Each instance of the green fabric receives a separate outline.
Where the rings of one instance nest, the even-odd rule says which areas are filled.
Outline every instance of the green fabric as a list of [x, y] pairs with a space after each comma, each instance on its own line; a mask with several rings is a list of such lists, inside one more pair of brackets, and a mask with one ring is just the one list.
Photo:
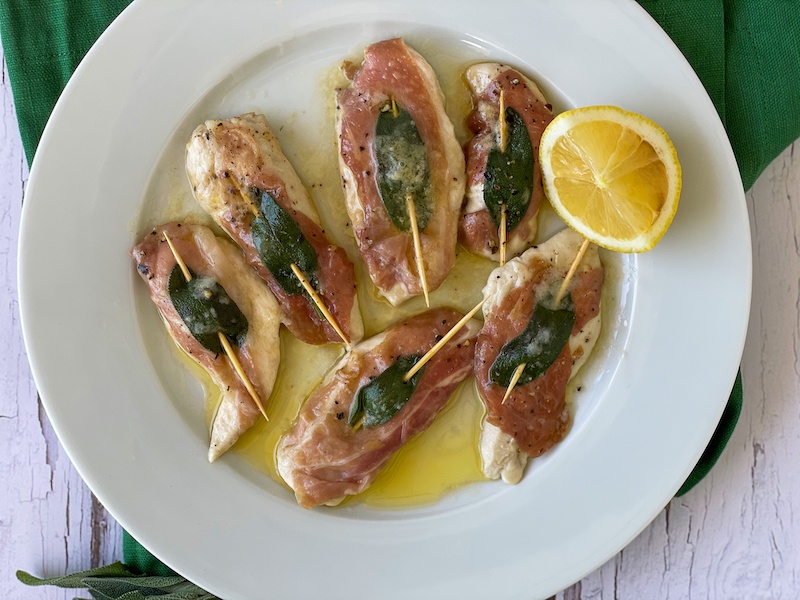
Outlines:
[[[737, 159], [745, 188], [749, 188], [761, 172], [780, 152], [800, 135], [800, 14], [800, 4], [795, 0], [638, 0], [671, 37], [684, 54], [704, 84], [724, 123]], [[0, 29], [26, 157], [31, 161], [46, 121], [61, 91], [78, 63], [103, 30], [127, 4], [127, 0], [0, 0]], [[736, 424], [742, 405], [742, 387], [739, 375], [716, 433], [694, 470], [677, 494], [684, 494], [707, 474], [723, 450]], [[126, 534], [124, 540], [125, 562], [144, 573], [167, 574], [172, 573]]]
[[141, 574], [157, 576], [169, 576], [178, 574], [159, 560], [133, 538], [127, 531], [123, 530], [123, 551], [124, 563], [133, 570]]
[[769, 163], [800, 135], [800, 3], [796, 0], [639, 0], [639, 4], [657, 21], [681, 50], [703, 83], [723, 121], [737, 160], [745, 189], [749, 189]]
[[678, 491], [676, 496], [682, 496], [699, 483], [712, 468], [722, 453], [734, 430], [742, 408], [743, 396], [741, 374], [738, 374], [733, 389], [718, 426], [711, 441], [687, 479]]
[[[702, 81], [724, 124], [736, 158], [745, 190], [749, 189], [775, 157], [800, 136], [800, 2], [792, 0], [638, 0], [640, 5], [656, 20], [677, 45]], [[741, 373], [739, 373], [718, 427], [696, 466], [679, 490], [677, 496], [687, 493], [711, 470], [730, 438], [740, 415], [743, 401]]]
[[130, 0], [0, 0], [0, 31], [13, 93], [23, 146], [30, 165], [46, 122], [58, 98], [74, 70], [96, 39], [121, 11], [129, 4]]

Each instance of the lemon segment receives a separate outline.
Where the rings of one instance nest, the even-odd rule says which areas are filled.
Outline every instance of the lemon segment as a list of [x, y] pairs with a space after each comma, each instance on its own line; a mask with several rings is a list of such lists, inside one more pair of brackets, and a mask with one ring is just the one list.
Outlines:
[[619, 252], [642, 252], [652, 249], [667, 230], [677, 209], [681, 186], [681, 169], [674, 146], [662, 128], [643, 116], [612, 106], [597, 106], [574, 109], [558, 115], [544, 132], [540, 147], [540, 160], [545, 192], [553, 208], [568, 225], [596, 244]]

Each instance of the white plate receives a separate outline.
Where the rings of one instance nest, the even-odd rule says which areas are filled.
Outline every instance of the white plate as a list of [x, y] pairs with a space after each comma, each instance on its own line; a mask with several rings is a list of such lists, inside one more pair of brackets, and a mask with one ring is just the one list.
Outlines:
[[[37, 385], [59, 438], [86, 482], [124, 527], [173, 568], [224, 598], [524, 598], [549, 596], [604, 563], [652, 520], [682, 483], [710, 438], [730, 392], [744, 342], [751, 284], [749, 233], [743, 191], [727, 137], [700, 82], [670, 40], [635, 2], [530, 2], [523, 8], [464, 0], [387, 2], [138, 0], [107, 30], [80, 66], [55, 108], [34, 162], [24, 210], [20, 246], [20, 292], [24, 334]], [[128, 256], [138, 230], [155, 218], [146, 211], [164, 201], [149, 196], [173, 185], [184, 193], [179, 147], [202, 117], [254, 109], [269, 112], [271, 120], [288, 125], [319, 117], [320, 72], [372, 41], [403, 34], [414, 46], [443, 49], [438, 61], [486, 58], [512, 62], [541, 81], [557, 107], [613, 103], [655, 119], [672, 137], [684, 167], [684, 193], [673, 226], [655, 250], [637, 258], [617, 259], [621, 274], [612, 290], [619, 302], [609, 343], [594, 362], [570, 435], [515, 488], [492, 482], [468, 487], [430, 508], [387, 512], [363, 509], [306, 511], [296, 506], [287, 492], [233, 456], [211, 466], [205, 460], [206, 431], [164, 381], [156, 351], [150, 349], [141, 287]]]

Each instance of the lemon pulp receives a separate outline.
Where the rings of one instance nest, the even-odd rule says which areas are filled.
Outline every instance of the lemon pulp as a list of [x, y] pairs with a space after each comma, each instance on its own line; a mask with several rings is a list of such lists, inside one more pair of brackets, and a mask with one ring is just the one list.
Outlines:
[[569, 225], [590, 240], [608, 249], [626, 252], [641, 252], [651, 249], [666, 231], [677, 208], [681, 184], [681, 170], [674, 147], [663, 129], [641, 116], [615, 107], [587, 107], [568, 111], [556, 117], [544, 133], [540, 154], [545, 191], [554, 209]]

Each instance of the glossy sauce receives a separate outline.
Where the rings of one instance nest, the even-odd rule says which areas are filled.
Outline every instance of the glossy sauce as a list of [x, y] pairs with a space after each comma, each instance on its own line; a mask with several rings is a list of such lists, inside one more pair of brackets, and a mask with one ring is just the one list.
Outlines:
[[449, 491], [469, 483], [486, 480], [481, 471], [479, 451], [480, 424], [485, 412], [474, 390], [474, 380], [471, 376], [457, 388], [448, 404], [436, 418], [428, 430], [410, 440], [402, 449], [398, 451], [368, 489], [347, 502], [361, 502], [376, 508], [398, 508], [433, 503]]
[[[435, 502], [450, 491], [467, 484], [486, 480], [481, 471], [478, 446], [481, 426], [485, 413], [471, 375], [456, 391], [430, 428], [414, 438], [395, 455], [366, 492], [345, 501], [380, 508], [406, 508]], [[355, 265], [359, 301], [365, 327], [365, 338], [376, 334], [405, 317], [423, 312], [427, 309], [421, 295], [395, 308], [379, 297], [360, 258], [346, 212], [338, 168], [334, 121], [334, 88], [348, 84], [335, 62], [322, 76], [317, 91], [320, 109], [327, 115], [314, 144], [306, 137], [292, 135], [291, 118], [285, 130], [276, 131], [283, 149], [311, 194], [325, 230], [332, 242], [344, 248]], [[289, 430], [302, 404], [344, 352], [339, 345], [313, 346], [303, 344], [282, 327], [281, 334], [281, 365], [273, 393], [267, 403], [269, 423], [262, 419], [240, 438], [232, 450], [254, 468], [283, 484], [276, 468], [275, 451], [280, 438]], [[433, 41], [420, 44], [411, 39], [410, 44], [428, 60], [436, 72], [446, 98], [446, 108], [460, 143], [465, 143], [469, 135], [464, 120], [471, 108], [470, 96], [461, 76], [471, 62]], [[431, 307], [448, 305], [466, 313], [482, 299], [481, 291], [496, 262], [466, 252], [459, 247], [454, 268], [439, 289], [430, 294]], [[206, 420], [210, 425], [220, 394], [204, 371], [185, 356], [182, 361], [203, 385], [206, 397]], [[363, 56], [354, 55], [350, 59], [358, 65]]]
[[[414, 438], [396, 454], [364, 493], [348, 499], [347, 503], [362, 502], [374, 508], [403, 508], [435, 502], [449, 491], [470, 483], [486, 480], [481, 472], [478, 445], [481, 425], [485, 412], [475, 389], [474, 378], [470, 376], [457, 390], [429, 429]], [[367, 337], [381, 332], [395, 321], [427, 310], [422, 297], [417, 297], [396, 308], [380, 298], [359, 256], [345, 207], [338, 168], [334, 127], [333, 89], [348, 84], [336, 63], [321, 78], [318, 94], [327, 114], [317, 145], [310, 147], [297, 141], [288, 133], [278, 133], [284, 151], [311, 193], [324, 227], [333, 242], [343, 247], [356, 265], [359, 300]], [[279, 440], [290, 427], [302, 403], [322, 380], [326, 372], [344, 352], [335, 346], [312, 347], [295, 340], [287, 331], [282, 331], [282, 363], [268, 410], [270, 422], [261, 421], [241, 438], [233, 449], [256, 469], [280, 482], [275, 463], [275, 451]], [[459, 250], [455, 266], [441, 287], [431, 294], [431, 306], [451, 306], [465, 313], [482, 299], [481, 290], [495, 262]], [[454, 124], [458, 140], [463, 143], [469, 136], [463, 120], [471, 107], [468, 92], [460, 77], [467, 65], [462, 58], [436, 52], [431, 48], [415, 46], [435, 68], [447, 100], [447, 111]], [[359, 63], [360, 56], [352, 56], [353, 62]]]
[[[486, 480], [481, 473], [478, 443], [484, 410], [476, 392], [473, 377], [469, 377], [457, 390], [429, 429], [413, 439], [394, 456], [369, 489], [347, 502], [364, 502], [370, 506], [384, 508], [403, 508], [435, 502], [449, 491], [469, 483]], [[302, 403], [321, 382], [327, 371], [345, 354], [339, 345], [310, 346], [300, 342], [284, 329], [281, 333], [281, 365], [273, 393], [267, 404], [269, 424], [262, 419], [242, 437], [233, 449], [253, 467], [282, 483], [277, 471], [275, 453], [279, 440], [290, 427]], [[460, 253], [453, 271], [441, 288], [431, 295], [431, 306], [452, 305], [465, 312], [474, 306], [481, 298], [480, 289], [495, 263], [466, 253]], [[369, 336], [378, 333], [400, 318], [425, 311], [424, 301], [418, 298], [396, 310], [372, 293], [373, 287], [365, 269], [360, 269], [357, 275], [362, 312]], [[216, 402], [217, 393], [206, 397], [209, 404]], [[213, 415], [213, 406], [205, 414]], [[214, 387], [205, 385], [207, 391]]]

